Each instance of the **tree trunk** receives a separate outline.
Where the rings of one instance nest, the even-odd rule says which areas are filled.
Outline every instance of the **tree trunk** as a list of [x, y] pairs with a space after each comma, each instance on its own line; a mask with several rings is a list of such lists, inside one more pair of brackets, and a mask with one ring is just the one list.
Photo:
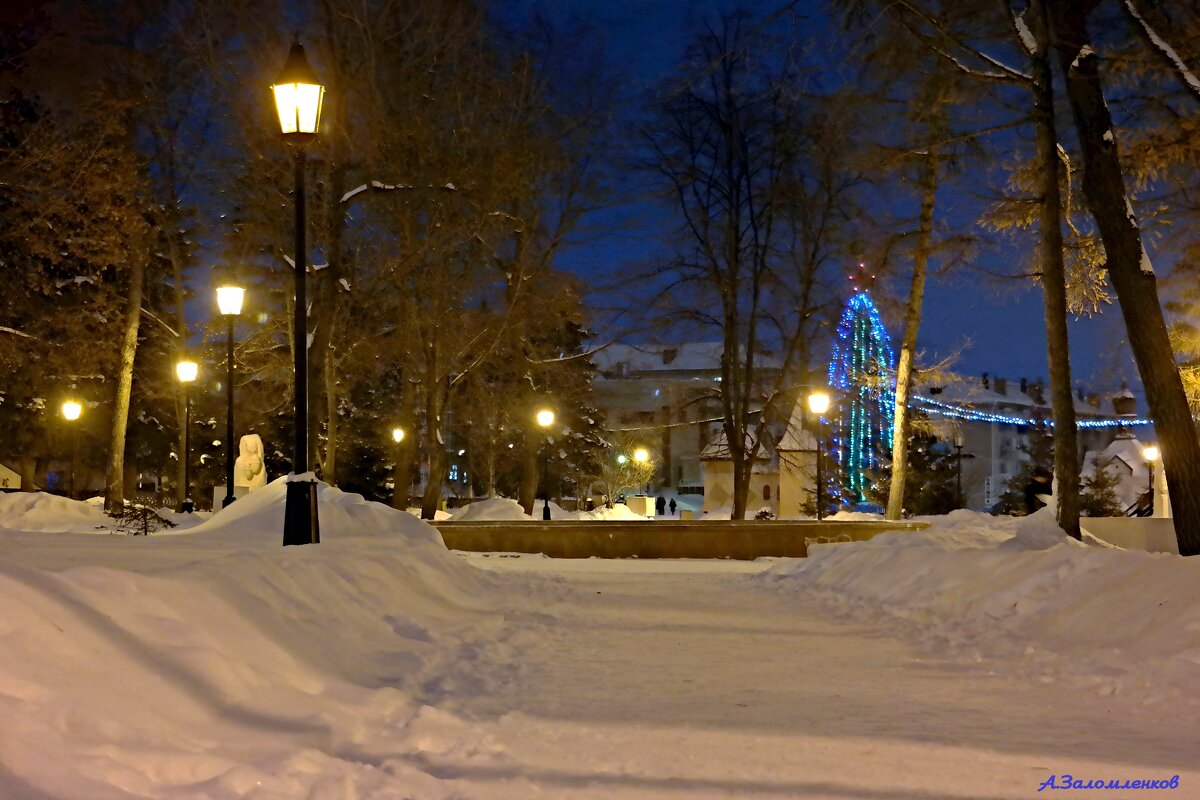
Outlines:
[[1055, 45], [1064, 75], [1084, 158], [1084, 194], [1102, 237], [1110, 279], [1116, 291], [1157, 433], [1173, 511], [1179, 551], [1182, 555], [1200, 555], [1200, 491], [1200, 445], [1174, 357], [1157, 293], [1157, 281], [1142, 246], [1138, 225], [1128, 201], [1111, 118], [1103, 96], [1096, 56], [1089, 46], [1085, 15], [1094, 7], [1094, 2], [1064, 2], [1049, 3]]
[[929, 256], [936, 194], [938, 186], [938, 154], [936, 148], [931, 147], [925, 157], [922, 179], [922, 200], [912, 278], [906, 310], [904, 334], [899, 357], [896, 380], [891, 480], [885, 519], [898, 520], [902, 517], [908, 469], [907, 451], [910, 417], [907, 404], [910, 392]]
[[329, 348], [326, 352], [326, 362], [324, 374], [326, 409], [326, 445], [325, 456], [322, 466], [322, 479], [331, 486], [337, 486], [337, 476], [336, 471], [339, 415], [338, 414], [338, 399], [336, 383], [335, 355], [333, 349]]
[[[188, 333], [185, 304], [186, 300], [186, 291], [183, 264], [183, 258], [175, 231], [180, 227], [176, 214], [168, 213], [163, 216], [162, 223], [172, 268], [172, 281], [176, 312], [175, 316], [176, 334], [175, 347], [176, 361], [182, 361], [186, 356]], [[176, 508], [182, 507], [186, 499], [185, 474], [186, 463], [184, 455], [185, 441], [184, 421], [186, 412], [185, 393], [187, 386], [176, 379], [174, 383], [174, 395], [177, 426], [177, 451], [180, 455], [176, 463]]]
[[1067, 534], [1077, 539], [1081, 538], [1079, 525], [1080, 505], [1080, 475], [1074, 402], [1072, 393], [1067, 316], [1066, 275], [1063, 251], [1058, 145], [1055, 119], [1053, 79], [1048, 48], [1049, 37], [1044, 2], [1034, 6], [1038, 48], [1032, 59], [1035, 128], [1037, 159], [1042, 181], [1039, 215], [1042, 257], [1041, 279], [1045, 318], [1052, 413], [1054, 422], [1054, 452], [1058, 523]]
[[145, 263], [135, 257], [132, 262], [128, 291], [125, 334], [122, 347], [113, 413], [109, 450], [109, 459], [106, 478], [105, 510], [110, 513], [120, 512], [124, 506], [124, 483], [125, 477], [124, 462], [127, 427], [134, 367], [137, 349], [141, 307], [143, 295]]
[[426, 446], [428, 462], [428, 472], [422, 504], [422, 519], [433, 520], [441, 498], [442, 484], [445, 478], [447, 464], [446, 451], [442, 430], [442, 412], [444, 405], [444, 390], [441, 382], [437, 381], [431, 370], [427, 375], [426, 388]]
[[521, 477], [519, 489], [519, 502], [525, 513], [532, 515], [540, 476], [539, 469], [539, 453], [541, 438], [536, 430], [531, 427], [526, 434], [520, 465], [521, 469]]

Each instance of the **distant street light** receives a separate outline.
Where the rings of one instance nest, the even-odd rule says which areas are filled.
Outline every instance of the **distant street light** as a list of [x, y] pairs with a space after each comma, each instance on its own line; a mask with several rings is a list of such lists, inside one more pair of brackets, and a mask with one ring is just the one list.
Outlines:
[[619, 454], [616, 459], [618, 464], [623, 465], [628, 461], [627, 457], [623, 454]]
[[[548, 462], [548, 447], [544, 441], [542, 445], [543, 453], [543, 463], [542, 480], [544, 496], [543, 521], [550, 521], [552, 516], [549, 507]], [[549, 409], [541, 409], [536, 414], [536, 422], [542, 429], [549, 429], [555, 422], [555, 412]]]
[[640, 448], [635, 449], [633, 456], [635, 462], [640, 463], [646, 463], [649, 459], [649, 454], [647, 449], [639, 447]]
[[815, 391], [808, 396], [807, 400], [809, 409], [816, 417], [816, 494], [815, 499], [817, 520], [821, 521], [823, 517], [823, 506], [824, 502], [823, 491], [824, 478], [823, 473], [822, 440], [822, 417], [828, 411], [830, 404], [830, 398], [827, 393], [820, 391]]
[[183, 484], [180, 488], [180, 495], [178, 503], [178, 511], [188, 513], [194, 511], [194, 503], [191, 497], [190, 488], [190, 384], [195, 381], [198, 375], [198, 363], [188, 360], [182, 360], [176, 364], [176, 374], [178, 379], [183, 385], [182, 389], [185, 401], [185, 413], [183, 429], [183, 441], [181, 457], [184, 468]]
[[319, 543], [319, 528], [315, 481], [299, 479], [309, 472], [308, 446], [306, 254], [305, 233], [305, 190], [306, 146], [318, 132], [325, 89], [306, 57], [298, 38], [291, 47], [285, 66], [272, 87], [283, 137], [294, 145], [295, 218], [294, 229], [294, 296], [292, 338], [294, 362], [294, 403], [295, 409], [292, 475], [287, 484], [283, 545]]
[[956, 450], [957, 468], [956, 483], [957, 491], [956, 495], [957, 501], [957, 505], [960, 509], [965, 506], [964, 498], [962, 488], [962, 451], [965, 444], [965, 436], [961, 429], [956, 429], [953, 436], [953, 444]]
[[1146, 461], [1148, 470], [1148, 485], [1150, 505], [1150, 515], [1153, 516], [1154, 512], [1154, 464], [1158, 459], [1160, 454], [1157, 446], [1151, 445], [1143, 448], [1143, 455]]
[[227, 492], [221, 507], [226, 507], [235, 501], [234, 478], [234, 452], [233, 448], [234, 430], [234, 328], [235, 318], [241, 313], [245, 289], [228, 282], [216, 288], [218, 308], [227, 321], [227, 409], [226, 432], [226, 472]]
[[[77, 425], [72, 424], [70, 428], [71, 432], [71, 450], [68, 489], [68, 497], [75, 498], [75, 474], [77, 451]], [[64, 418], [69, 422], [74, 423], [80, 418], [82, 411], [82, 405], [76, 400], [67, 400], [62, 405], [61, 411]]]

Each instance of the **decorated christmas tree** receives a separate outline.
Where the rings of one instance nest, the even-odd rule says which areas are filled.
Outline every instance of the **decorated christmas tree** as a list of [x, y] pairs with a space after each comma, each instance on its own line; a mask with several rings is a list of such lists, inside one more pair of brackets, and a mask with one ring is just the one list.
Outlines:
[[839, 466], [841, 482], [847, 503], [861, 502], [866, 498], [870, 484], [870, 475], [888, 461], [891, 447], [895, 405], [895, 373], [896, 357], [889, 336], [876, 308], [860, 278], [854, 294], [847, 303], [839, 324], [828, 372], [829, 385], [841, 393], [838, 418], [834, 422], [832, 452]]

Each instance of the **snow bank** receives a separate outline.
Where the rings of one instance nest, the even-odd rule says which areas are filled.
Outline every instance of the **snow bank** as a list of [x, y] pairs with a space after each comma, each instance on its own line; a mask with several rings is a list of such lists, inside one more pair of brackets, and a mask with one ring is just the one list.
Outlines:
[[[346, 785], [378, 798], [399, 784], [414, 796], [444, 798], [450, 792], [416, 766], [398, 762], [384, 771], [371, 766], [367, 754], [380, 739], [401, 740], [425, 705], [464, 687], [486, 693], [508, 676], [492, 667], [493, 660], [511, 661], [501, 618], [490, 605], [487, 577], [445, 549], [435, 531], [409, 515], [323, 485], [319, 487], [323, 543], [304, 547], [281, 547], [284, 487], [279, 481], [233, 504], [183, 536], [77, 537], [50, 533], [0, 532], [0, 719], [0, 795], [7, 797], [114, 798], [151, 797], [347, 797]], [[63, 511], [35, 502], [30, 520], [61, 519]]]
[[94, 503], [74, 500], [42, 492], [0, 493], [0, 527], [14, 530], [56, 532], [95, 533], [109, 533], [112, 521], [104, 512], [102, 506]]
[[[379, 503], [368, 501], [359, 495], [347, 493], [318, 481], [319, 524], [322, 541], [339, 538], [399, 534], [411, 540], [441, 544], [440, 536], [435, 529], [408, 513]], [[282, 536], [286, 499], [286, 476], [276, 479], [260, 490], [248, 494], [213, 514], [200, 524], [178, 531], [189, 535], [216, 532], [235, 535], [262, 536], [274, 541]]]
[[564, 512], [564, 518], [582, 521], [652, 521], [647, 518], [634, 512], [622, 503], [615, 503], [612, 508], [598, 507], [592, 511]]
[[1136, 685], [1148, 695], [1200, 693], [1200, 560], [1092, 546], [1069, 539], [1053, 523], [1053, 511], [1046, 509], [1030, 517], [1015, 520], [962, 511], [931, 520], [934, 526], [926, 531], [884, 533], [866, 542], [811, 546], [808, 559], [780, 561], [760, 578], [790, 590], [801, 588], [818, 595], [833, 614], [891, 618], [895, 623], [912, 627], [938, 646], [988, 655], [1012, 654], [1065, 656], [1071, 664], [1101, 677], [1105, 692]]
[[474, 502], [452, 512], [452, 519], [464, 521], [529, 521], [535, 518], [525, 514], [521, 506], [516, 500], [497, 497]]

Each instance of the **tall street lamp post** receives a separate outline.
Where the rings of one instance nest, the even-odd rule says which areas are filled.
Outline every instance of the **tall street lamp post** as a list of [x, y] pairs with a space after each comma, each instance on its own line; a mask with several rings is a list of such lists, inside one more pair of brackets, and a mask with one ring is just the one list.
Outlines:
[[61, 411], [64, 418], [71, 423], [70, 445], [71, 449], [68, 489], [68, 497], [75, 498], [75, 475], [77, 452], [77, 432], [78, 426], [74, 424], [80, 417], [82, 410], [82, 405], [78, 401], [68, 400], [63, 403]]
[[1148, 470], [1148, 486], [1150, 502], [1150, 516], [1154, 516], [1154, 463], [1159, 459], [1159, 450], [1157, 446], [1150, 445], [1143, 449], [1143, 455], [1146, 461]]
[[402, 467], [401, 450], [405, 436], [405, 430], [400, 427], [394, 427], [391, 432], [392, 439], [396, 446], [395, 461], [393, 480], [394, 481], [392, 507], [403, 510], [407, 505], [407, 494], [408, 484], [407, 475], [402, 476]]
[[306, 57], [298, 39], [292, 46], [283, 69], [272, 87], [283, 137], [293, 144], [295, 195], [295, 240], [293, 337], [295, 416], [292, 475], [288, 478], [283, 545], [296, 545], [320, 542], [315, 480], [309, 474], [307, 408], [307, 329], [305, 211], [305, 188], [306, 146], [317, 135], [325, 90]]
[[182, 389], [185, 401], [185, 411], [183, 431], [183, 441], [181, 457], [184, 468], [184, 476], [178, 506], [180, 512], [189, 513], [194, 510], [194, 502], [191, 496], [190, 487], [190, 384], [196, 380], [198, 373], [198, 363], [188, 360], [184, 360], [176, 363], [176, 374], [178, 379], [183, 385]]
[[957, 469], [956, 478], [956, 493], [957, 505], [960, 509], [965, 505], [962, 487], [962, 451], [965, 444], [965, 437], [961, 429], [954, 431], [953, 442], [956, 452], [956, 465]]
[[221, 314], [226, 318], [227, 326], [227, 408], [226, 431], [226, 474], [227, 492], [221, 507], [226, 507], [235, 501], [234, 478], [234, 452], [233, 448], [234, 430], [234, 326], [236, 317], [241, 313], [245, 289], [228, 282], [216, 289], [218, 307]]
[[[548, 448], [543, 441], [543, 463], [542, 480], [544, 496], [543, 521], [550, 521], [552, 516], [549, 507], [548, 462]], [[549, 409], [542, 409], [536, 413], [536, 423], [544, 430], [548, 430], [555, 422], [555, 413]]]
[[824, 478], [823, 473], [822, 438], [822, 417], [827, 412], [830, 405], [830, 399], [827, 393], [820, 391], [815, 391], [808, 396], [808, 409], [816, 416], [816, 488], [815, 499], [817, 520], [821, 521], [823, 517], [823, 506], [824, 502], [823, 491]]

